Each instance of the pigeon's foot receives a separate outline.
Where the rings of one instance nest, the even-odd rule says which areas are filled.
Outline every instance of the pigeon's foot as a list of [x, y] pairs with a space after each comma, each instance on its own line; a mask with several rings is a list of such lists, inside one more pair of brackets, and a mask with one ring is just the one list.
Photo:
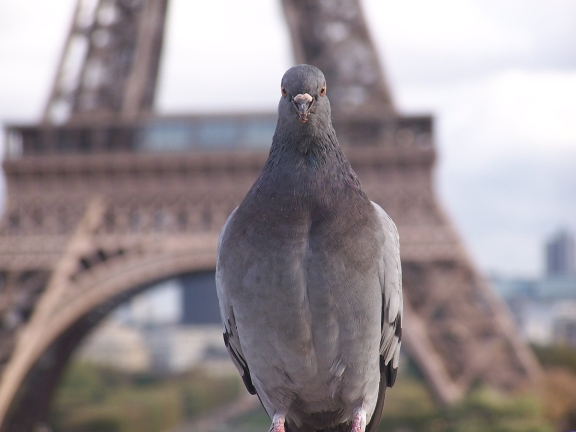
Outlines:
[[284, 416], [279, 414], [275, 414], [273, 418], [272, 425], [270, 432], [285, 432], [285, 418]]
[[351, 432], [365, 432], [366, 424], [366, 419], [367, 415], [366, 411], [362, 408], [356, 410], [353, 419], [351, 430]]

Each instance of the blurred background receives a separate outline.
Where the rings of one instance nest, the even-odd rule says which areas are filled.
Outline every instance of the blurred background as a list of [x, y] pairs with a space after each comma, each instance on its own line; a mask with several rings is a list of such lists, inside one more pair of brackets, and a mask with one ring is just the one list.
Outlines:
[[[576, 427], [576, 174], [576, 3], [570, 0], [535, 1], [505, 0], [403, 1], [361, 0], [364, 15], [396, 107], [401, 114], [434, 116], [437, 162], [433, 177], [436, 191], [477, 267], [509, 306], [524, 339], [533, 346], [548, 375], [545, 397], [525, 393], [505, 396], [480, 386], [462, 401], [448, 407], [438, 404], [426, 388], [418, 368], [407, 357], [398, 387], [390, 391], [381, 430], [566, 430]], [[255, 402], [248, 400], [222, 345], [219, 323], [209, 314], [202, 318], [198, 287], [210, 285], [210, 273], [166, 280], [122, 304], [82, 341], [60, 382], [47, 424], [53, 431], [89, 431], [266, 430], [267, 419]], [[191, 2], [171, 0], [168, 9], [154, 111], [165, 115], [256, 112], [274, 112], [278, 101], [280, 77], [294, 63], [290, 35], [280, 0]], [[41, 120], [73, 16], [76, 0], [0, 1], [0, 123], [34, 124]], [[0, 200], [6, 202], [5, 182]]]

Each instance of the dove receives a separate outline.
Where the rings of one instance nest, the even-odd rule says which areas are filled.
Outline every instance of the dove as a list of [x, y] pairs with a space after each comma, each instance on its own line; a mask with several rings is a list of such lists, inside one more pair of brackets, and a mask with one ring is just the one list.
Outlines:
[[370, 201], [340, 147], [333, 127], [325, 77], [318, 68], [308, 65], [298, 65], [289, 69], [282, 78], [277, 124], [268, 158], [259, 176], [239, 206], [231, 213], [220, 234], [217, 253], [216, 282], [226, 347], [249, 392], [257, 395], [272, 421], [270, 432], [373, 432], [380, 422], [386, 390], [393, 385], [397, 374], [402, 333], [402, 289], [398, 231], [393, 221], [380, 206]]

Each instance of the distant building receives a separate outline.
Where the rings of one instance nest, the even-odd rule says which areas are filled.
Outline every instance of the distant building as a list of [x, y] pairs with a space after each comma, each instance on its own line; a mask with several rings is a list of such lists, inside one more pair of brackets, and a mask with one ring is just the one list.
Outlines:
[[571, 302], [565, 302], [559, 311], [558, 318], [555, 322], [554, 331], [554, 339], [555, 343], [567, 346], [576, 347], [576, 300]]
[[234, 374], [237, 372], [235, 367], [231, 361], [223, 340], [221, 325], [211, 325], [180, 326], [176, 327], [172, 337], [172, 342], [170, 360], [170, 370], [174, 372], [180, 372], [195, 367], [199, 366], [213, 373], [228, 374]]
[[217, 293], [216, 294], [215, 271], [208, 271], [206, 272], [196, 273], [185, 275], [180, 278], [182, 285], [182, 307], [181, 324], [188, 325], [209, 325], [207, 324], [221, 325], [221, 321]]
[[574, 236], [567, 231], [563, 230], [553, 236], [546, 244], [546, 276], [550, 278], [569, 276], [576, 276], [576, 253]]
[[182, 313], [182, 284], [179, 278], [173, 278], [159, 283], [140, 293], [129, 300], [112, 313], [116, 318], [123, 323], [138, 327], [145, 327], [164, 326], [179, 323]]
[[196, 367], [201, 367], [213, 373], [234, 373], [235, 369], [230, 360], [223, 341], [220, 315], [215, 283], [215, 271], [208, 271], [184, 275], [165, 281], [137, 295], [113, 312], [105, 325], [98, 327], [85, 343], [80, 355], [83, 360], [128, 371], [152, 371], [157, 373], [180, 372]]
[[566, 276], [548, 277], [538, 281], [538, 298], [555, 299], [576, 299], [576, 275], [564, 275]]
[[576, 253], [574, 236], [569, 232], [565, 230], [560, 230], [546, 242], [546, 274], [544, 279], [539, 282], [539, 296], [543, 298], [554, 299], [576, 299]]
[[150, 370], [151, 366], [151, 356], [144, 335], [136, 328], [125, 325], [121, 323], [112, 315], [100, 325], [83, 341], [76, 354], [81, 361], [85, 361], [102, 366], [112, 367], [129, 372], [141, 372]]
[[78, 359], [101, 366], [111, 367], [128, 372], [180, 373], [195, 367], [200, 367], [212, 373], [223, 374], [234, 374], [236, 370], [230, 359], [223, 342], [221, 325], [202, 325], [186, 326], [170, 324], [157, 324], [140, 327], [127, 323], [122, 323], [112, 316], [94, 331], [83, 343], [76, 354]]
[[138, 329], [142, 335], [146, 343], [146, 347], [150, 358], [150, 365], [149, 370], [158, 373], [166, 373], [171, 371], [171, 360], [174, 341], [173, 339], [175, 326], [170, 325], [152, 324]]
[[544, 345], [556, 344], [572, 346], [576, 346], [576, 261], [574, 237], [568, 231], [559, 231], [545, 244], [546, 260], [546, 275], [540, 279], [492, 277], [492, 282], [496, 289], [506, 301], [519, 326], [521, 332], [525, 339], [533, 343]]
[[492, 285], [500, 295], [506, 299], [522, 297], [529, 297], [537, 295], [540, 289], [540, 280], [527, 278], [509, 278], [494, 274], [490, 277]]

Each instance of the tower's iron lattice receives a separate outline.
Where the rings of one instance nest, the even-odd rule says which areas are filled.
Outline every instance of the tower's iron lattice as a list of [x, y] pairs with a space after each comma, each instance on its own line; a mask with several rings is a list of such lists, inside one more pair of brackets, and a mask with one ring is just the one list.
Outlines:
[[[187, 272], [214, 269], [217, 235], [229, 213], [239, 204], [266, 159], [275, 120], [274, 114], [226, 116], [158, 117], [151, 114], [168, 0], [80, 0], [42, 122], [35, 126], [15, 126], [8, 128], [8, 156], [3, 165], [7, 178], [8, 199], [0, 230], [0, 317], [0, 419], [2, 432], [28, 431], [47, 418], [52, 393], [69, 356], [85, 334], [116, 305], [159, 280]], [[459, 398], [477, 381], [505, 390], [517, 389], [532, 383], [539, 373], [539, 366], [519, 337], [508, 313], [473, 266], [434, 192], [432, 174], [435, 158], [431, 117], [403, 117], [396, 112], [358, 0], [282, 0], [297, 61], [316, 65], [326, 74], [338, 137], [370, 197], [388, 210], [400, 230], [405, 292], [405, 348], [421, 369], [437, 397], [446, 404]]]

